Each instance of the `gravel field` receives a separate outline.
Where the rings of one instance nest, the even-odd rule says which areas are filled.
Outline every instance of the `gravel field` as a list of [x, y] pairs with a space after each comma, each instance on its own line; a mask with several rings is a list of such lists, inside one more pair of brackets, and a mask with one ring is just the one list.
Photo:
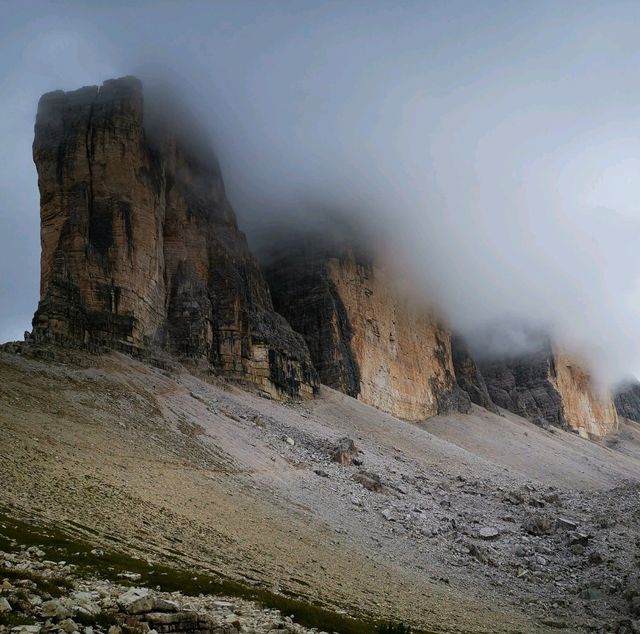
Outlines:
[[510, 414], [498, 416], [476, 407], [470, 415], [438, 416], [420, 424], [408, 424], [325, 387], [312, 403], [276, 403], [232, 385], [196, 377], [180, 367], [160, 370], [118, 354], [97, 356], [41, 350], [38, 356], [0, 352], [0, 504], [7, 514], [47, 522], [94, 544], [184, 568], [198, 570], [358, 616], [401, 621], [432, 632], [640, 632], [640, 426], [626, 421], [617, 435], [599, 444], [554, 428], [545, 430]]

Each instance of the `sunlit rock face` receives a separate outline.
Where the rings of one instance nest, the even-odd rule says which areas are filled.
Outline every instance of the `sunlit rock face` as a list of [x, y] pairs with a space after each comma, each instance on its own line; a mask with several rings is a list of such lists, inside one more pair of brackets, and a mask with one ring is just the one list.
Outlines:
[[582, 365], [560, 350], [555, 348], [554, 355], [555, 376], [551, 377], [561, 395], [565, 419], [570, 428], [594, 437], [601, 437], [617, 430], [618, 426], [618, 415], [611, 395], [598, 389], [594, 383], [591, 376]]
[[268, 260], [265, 272], [271, 287], [275, 306], [305, 338], [322, 382], [364, 402], [403, 419], [415, 421], [453, 409], [468, 411], [470, 405], [469, 398], [456, 384], [452, 362], [450, 334], [428, 307], [410, 301], [397, 291], [397, 285], [387, 271], [369, 258], [358, 255], [349, 247], [319, 246], [312, 239], [294, 247], [287, 247]]
[[491, 399], [497, 405], [524, 417], [540, 425], [554, 425], [572, 429], [587, 437], [602, 437], [617, 429], [618, 417], [611, 396], [598, 390], [588, 372], [577, 362], [573, 360], [565, 353], [549, 344], [544, 349], [514, 358], [484, 362], [479, 364]]
[[141, 353], [160, 348], [211, 371], [233, 378], [250, 381], [271, 395], [311, 395], [318, 385], [305, 342], [274, 310], [269, 290], [240, 230], [227, 198], [218, 165], [212, 154], [191, 151], [167, 126], [150, 135], [146, 128], [141, 81], [130, 76], [71, 92], [56, 91], [41, 97], [36, 122], [33, 152], [41, 198], [41, 299], [33, 322], [35, 339], [97, 348], [106, 347]]

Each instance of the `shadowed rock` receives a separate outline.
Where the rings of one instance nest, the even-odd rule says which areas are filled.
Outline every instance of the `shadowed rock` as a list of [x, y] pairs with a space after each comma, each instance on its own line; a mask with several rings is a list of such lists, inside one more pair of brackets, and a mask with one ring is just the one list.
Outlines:
[[614, 401], [618, 414], [636, 422], [640, 422], [640, 383], [635, 383], [629, 384], [619, 391], [615, 396]]
[[582, 365], [548, 342], [542, 349], [513, 358], [481, 362], [480, 368], [492, 401], [498, 406], [524, 417], [541, 426], [553, 425], [574, 430], [586, 438], [604, 436], [618, 428], [618, 417], [610, 394], [598, 389]]
[[475, 361], [471, 355], [464, 340], [459, 336], [455, 335], [451, 337], [452, 359], [457, 382], [460, 388], [466, 392], [472, 402], [493, 412], [498, 414], [498, 410], [493, 402], [488, 392], [485, 381]]

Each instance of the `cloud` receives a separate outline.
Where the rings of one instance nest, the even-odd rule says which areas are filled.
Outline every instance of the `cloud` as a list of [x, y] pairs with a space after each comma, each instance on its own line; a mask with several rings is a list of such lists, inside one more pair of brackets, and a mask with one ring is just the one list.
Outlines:
[[[328, 209], [358, 221], [421, 293], [430, 297], [459, 332], [495, 351], [507, 342], [510, 350], [530, 345], [526, 332], [546, 330], [586, 358], [602, 382], [611, 383], [630, 373], [640, 374], [640, 267], [636, 253], [640, 231], [638, 163], [640, 158], [639, 84], [634, 80], [640, 52], [634, 28], [640, 9], [626, 3], [591, 4], [530, 3], [481, 5], [467, 2], [428, 3], [246, 2], [223, 4], [191, 3], [182, 4], [112, 4], [98, 8], [76, 3], [43, 3], [34, 22], [32, 10], [15, 11], [3, 28], [1, 70], [5, 99], [0, 107], [3, 139], [16, 153], [0, 164], [0, 219], [9, 230], [0, 238], [1, 302], [0, 339], [22, 335], [37, 301], [37, 193], [29, 156], [35, 106], [40, 93], [56, 88], [69, 89], [131, 72], [144, 78], [150, 99], [159, 85], [169, 83], [213, 141], [239, 221], [255, 245], [294, 219], [311, 221]], [[502, 336], [486, 335], [497, 327]]]

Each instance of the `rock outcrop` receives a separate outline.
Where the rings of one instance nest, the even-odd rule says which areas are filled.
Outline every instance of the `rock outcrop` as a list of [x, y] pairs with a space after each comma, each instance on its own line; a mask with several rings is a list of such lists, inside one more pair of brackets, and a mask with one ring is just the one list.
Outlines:
[[469, 411], [469, 397], [457, 387], [454, 374], [449, 333], [427, 307], [413, 304], [401, 295], [385, 269], [350, 247], [318, 244], [317, 237], [297, 242], [296, 246], [282, 249], [268, 260], [265, 270], [276, 308], [306, 340], [315, 366], [323, 383], [400, 418], [416, 421], [453, 409]]
[[269, 290], [240, 230], [226, 195], [219, 167], [212, 153], [196, 152], [165, 126], [150, 134], [146, 125], [141, 81], [129, 76], [71, 92], [55, 91], [40, 98], [33, 149], [41, 198], [41, 297], [33, 323], [35, 339], [94, 348], [109, 347], [142, 354], [161, 348], [204, 368], [232, 378], [250, 381], [271, 395], [310, 395], [318, 384], [305, 343], [273, 309]]
[[640, 422], [640, 383], [636, 381], [628, 384], [621, 388], [616, 394], [614, 398], [614, 404], [619, 415], [636, 422]]
[[617, 412], [610, 396], [599, 391], [584, 368], [564, 353], [550, 344], [543, 349], [511, 359], [483, 362], [480, 366], [490, 397], [495, 404], [541, 425], [552, 425], [572, 429], [586, 436], [602, 437], [618, 428]]
[[493, 402], [490, 396], [483, 376], [479, 369], [464, 340], [459, 335], [452, 335], [451, 340], [452, 359], [456, 378], [459, 387], [468, 394], [471, 401], [476, 404], [494, 413], [498, 413], [498, 409]]

